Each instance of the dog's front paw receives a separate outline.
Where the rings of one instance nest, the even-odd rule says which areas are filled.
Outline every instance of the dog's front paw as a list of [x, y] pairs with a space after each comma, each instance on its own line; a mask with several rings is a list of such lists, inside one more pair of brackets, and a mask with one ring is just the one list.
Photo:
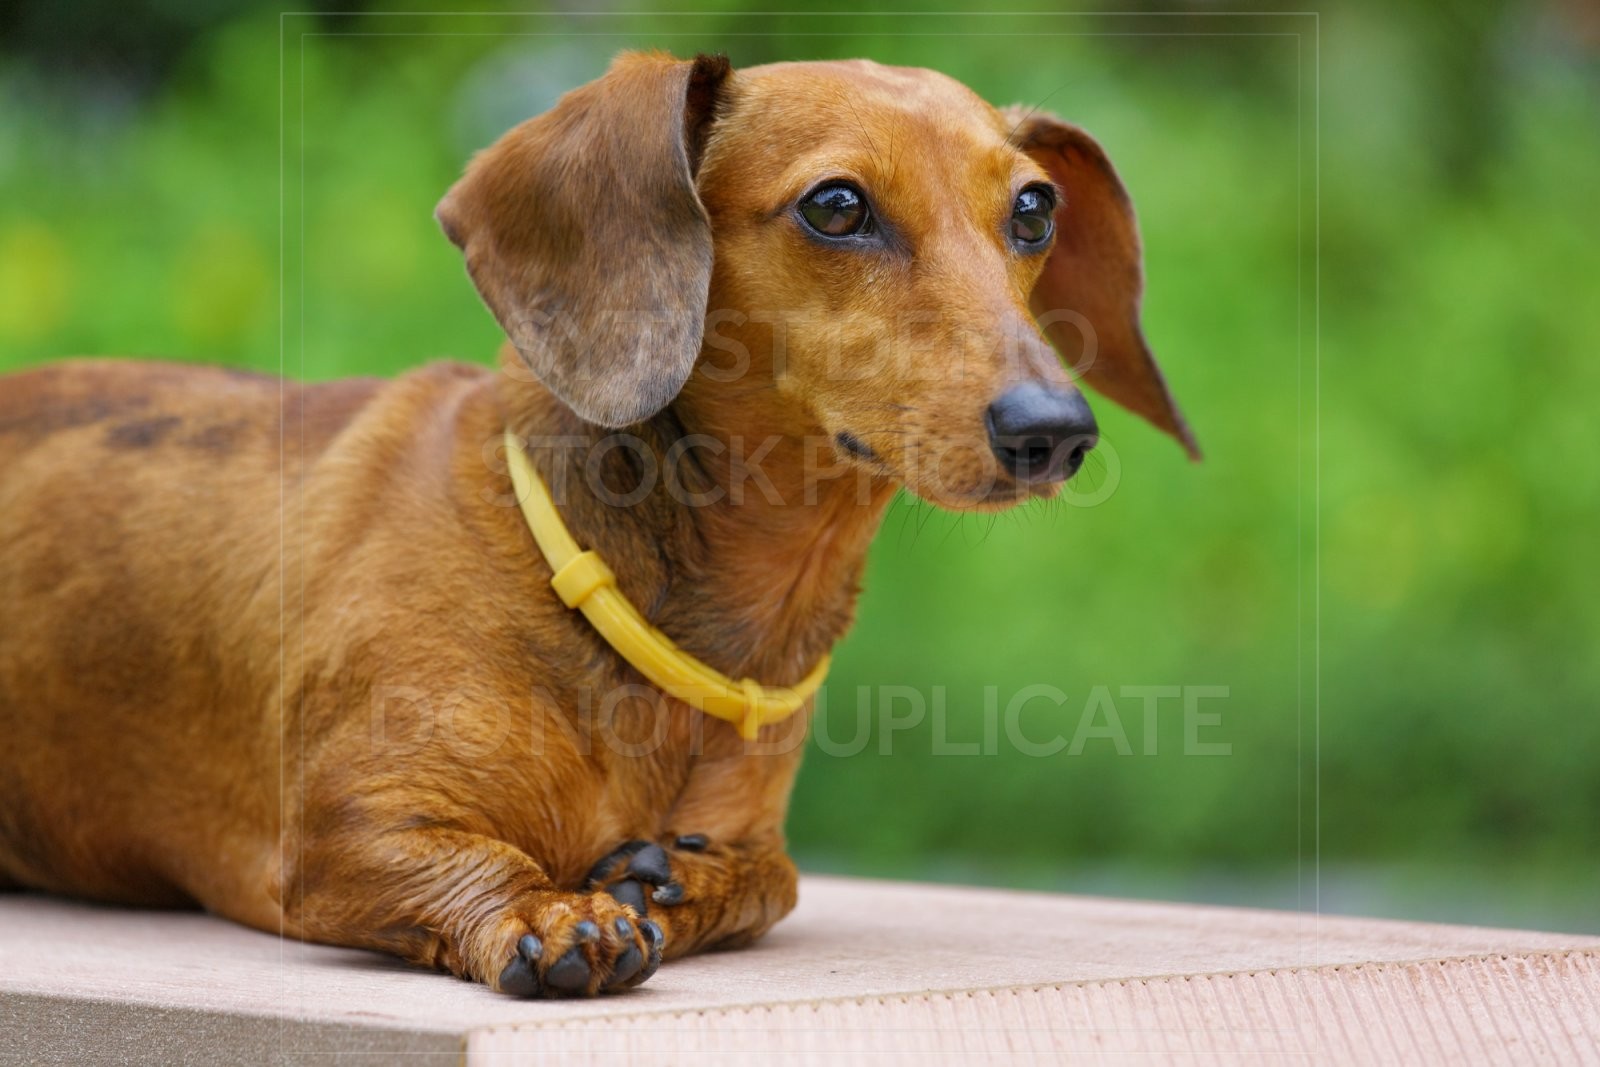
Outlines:
[[[629, 905], [640, 916], [649, 915], [649, 902], [667, 906], [680, 903], [684, 896], [684, 886], [673, 878], [672, 865], [668, 852], [658, 844], [642, 840], [634, 840], [623, 844], [604, 857], [591, 868], [587, 878], [589, 889], [603, 889], [619, 902]], [[702, 851], [707, 844], [702, 834], [677, 839], [676, 848], [688, 851]], [[691, 841], [691, 846], [686, 848], [685, 841]], [[699, 848], [691, 847], [696, 840]]]
[[797, 880], [794, 864], [782, 850], [781, 841], [752, 846], [709, 841], [704, 834], [687, 834], [668, 839], [668, 845], [634, 840], [618, 847], [593, 866], [588, 876], [589, 889], [607, 892], [639, 914], [658, 922], [666, 937], [665, 956], [670, 959], [707, 948], [731, 948], [751, 943], [793, 908], [796, 901]]
[[657, 923], [628, 912], [620, 903], [604, 893], [555, 894], [530, 909], [514, 923], [514, 944], [495, 984], [500, 991], [522, 997], [565, 996], [589, 996], [601, 992], [631, 988], [649, 979], [660, 965], [665, 938]]

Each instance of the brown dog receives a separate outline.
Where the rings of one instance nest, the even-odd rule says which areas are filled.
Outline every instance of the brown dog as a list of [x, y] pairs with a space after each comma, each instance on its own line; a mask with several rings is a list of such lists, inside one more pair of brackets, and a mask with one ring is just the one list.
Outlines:
[[866, 547], [897, 485], [954, 509], [995, 508], [1054, 493], [1095, 443], [1095, 422], [1032, 315], [1089, 384], [1194, 447], [1139, 334], [1140, 253], [1129, 201], [1100, 148], [1083, 132], [1037, 112], [996, 110], [945, 76], [860, 62], [784, 64], [731, 73], [724, 59], [632, 54], [478, 156], [437, 213], [510, 340], [503, 371], [435, 364], [398, 379], [303, 386], [227, 371], [123, 361], [62, 363], [3, 380], [0, 406], [0, 882], [142, 905], [200, 905], [246, 924], [322, 942], [379, 949], [522, 995], [631, 987], [666, 957], [754, 940], [794, 906], [797, 879], [781, 831], [808, 713], [769, 725], [748, 745], [729, 724], [659, 695], [582, 617], [559, 602], [496, 451], [508, 430], [524, 440], [575, 538], [610, 561], [622, 593], [686, 652], [733, 676], [793, 686], [848, 628]]

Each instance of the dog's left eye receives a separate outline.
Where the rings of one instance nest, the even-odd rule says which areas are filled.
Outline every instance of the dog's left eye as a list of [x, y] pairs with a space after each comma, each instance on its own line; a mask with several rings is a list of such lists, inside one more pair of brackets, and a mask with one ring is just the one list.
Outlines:
[[1031, 186], [1021, 191], [1014, 202], [1009, 228], [1012, 237], [1020, 244], [1027, 246], [1037, 246], [1048, 240], [1054, 230], [1052, 217], [1055, 206], [1055, 194], [1046, 186]]

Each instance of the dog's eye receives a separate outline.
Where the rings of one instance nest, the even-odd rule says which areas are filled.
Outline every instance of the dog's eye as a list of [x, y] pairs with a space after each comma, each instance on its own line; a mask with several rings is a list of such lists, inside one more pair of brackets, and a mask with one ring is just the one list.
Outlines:
[[1028, 246], [1039, 246], [1051, 236], [1053, 229], [1052, 217], [1055, 206], [1055, 195], [1047, 186], [1030, 186], [1019, 193], [1014, 203], [1010, 224], [1011, 235], [1018, 243]]
[[800, 213], [810, 227], [820, 234], [830, 237], [862, 236], [872, 232], [872, 217], [864, 196], [853, 186], [841, 183], [823, 185], [804, 199], [799, 206]]

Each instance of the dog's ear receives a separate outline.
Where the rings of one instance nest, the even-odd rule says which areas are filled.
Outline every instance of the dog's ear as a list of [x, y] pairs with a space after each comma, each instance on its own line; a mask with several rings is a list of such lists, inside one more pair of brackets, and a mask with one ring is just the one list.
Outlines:
[[695, 189], [695, 174], [729, 67], [726, 57], [703, 55], [685, 62], [657, 53], [623, 53], [600, 79], [565, 94], [550, 111], [521, 124], [477, 156], [435, 211], [448, 238], [463, 250], [473, 283], [535, 376], [580, 417], [606, 427], [626, 426], [653, 415], [672, 401], [691, 372], [701, 347], [713, 252], [710, 222]]
[[1031, 296], [1031, 308], [1062, 357], [1091, 387], [1176, 438], [1194, 459], [1200, 459], [1199, 448], [1144, 341], [1138, 317], [1143, 284], [1140, 244], [1131, 201], [1101, 147], [1085, 131], [1047, 115], [1017, 106], [1001, 110], [1011, 134], [1009, 139], [1041, 165], [1065, 194], [1055, 211], [1055, 243]]

